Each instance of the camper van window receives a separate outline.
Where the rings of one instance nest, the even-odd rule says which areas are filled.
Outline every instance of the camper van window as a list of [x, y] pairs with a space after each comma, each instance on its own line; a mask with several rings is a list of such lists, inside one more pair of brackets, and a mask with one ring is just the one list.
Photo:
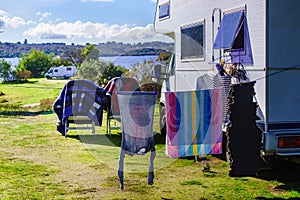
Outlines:
[[204, 31], [204, 22], [200, 22], [200, 23], [193, 24], [186, 26], [181, 27], [181, 59], [203, 59], [204, 57], [204, 49], [203, 51], [204, 45], [204, 36], [205, 38]]
[[73, 69], [71, 67], [66, 67], [68, 68], [65, 70], [70, 71]]
[[241, 23], [240, 28], [236, 37], [232, 46], [232, 50], [231, 48], [232, 51], [237, 50], [243, 50], [244, 48], [244, 40], [245, 42], [244, 35], [244, 24], [242, 20], [242, 25]]
[[166, 2], [168, 3], [165, 3], [159, 6], [159, 19], [164, 19], [169, 17], [169, 13], [170, 9], [169, 11], [170, 6], [170, 2]]
[[58, 69], [55, 69], [54, 72], [58, 72]]

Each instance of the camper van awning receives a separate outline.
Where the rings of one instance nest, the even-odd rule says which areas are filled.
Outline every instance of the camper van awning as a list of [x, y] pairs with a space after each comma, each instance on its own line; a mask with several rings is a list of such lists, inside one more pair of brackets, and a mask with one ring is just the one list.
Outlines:
[[239, 12], [228, 13], [230, 14], [225, 14], [222, 19], [220, 27], [215, 40], [214, 47], [212, 48], [216, 49], [220, 49], [222, 48], [227, 49], [231, 49], [233, 45], [234, 41], [240, 26], [244, 13], [243, 11], [237, 11]]
[[213, 48], [216, 49], [224, 49], [229, 51], [231, 58], [231, 62], [235, 63], [248, 64], [253, 64], [253, 59], [251, 46], [250, 37], [248, 29], [247, 19], [245, 15], [243, 10], [239, 11], [233, 12], [232, 13], [224, 14], [220, 27], [215, 40]]

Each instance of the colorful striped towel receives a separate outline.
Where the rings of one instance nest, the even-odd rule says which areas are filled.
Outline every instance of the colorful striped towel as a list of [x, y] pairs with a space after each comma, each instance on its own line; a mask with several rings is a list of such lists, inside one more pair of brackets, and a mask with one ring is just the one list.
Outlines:
[[193, 91], [171, 92], [166, 92], [167, 133], [166, 148], [166, 152], [168, 156], [173, 158], [209, 154], [222, 154], [222, 88], [217, 88], [215, 89], [199, 90]]

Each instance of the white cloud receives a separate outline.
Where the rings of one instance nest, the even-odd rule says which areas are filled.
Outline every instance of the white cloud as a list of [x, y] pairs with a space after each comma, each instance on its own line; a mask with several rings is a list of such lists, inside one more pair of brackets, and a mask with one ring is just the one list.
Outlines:
[[20, 26], [24, 26], [27, 25], [35, 23], [32, 21], [26, 21], [22, 18], [17, 16], [13, 16], [6, 12], [2, 10], [0, 10], [0, 20], [3, 21], [6, 27], [17, 28]]
[[43, 12], [39, 11], [37, 12], [36, 13], [36, 14], [39, 18], [40, 16], [39, 22], [43, 21], [43, 20], [49, 16], [51, 16], [51, 13], [50, 12], [46, 12], [42, 13]]
[[153, 25], [150, 24], [144, 27], [125, 24], [126, 25], [111, 25], [104, 23], [100, 23], [84, 22], [78, 21], [74, 23], [63, 22], [56, 24], [50, 24], [42, 22], [33, 28], [30, 29], [23, 34], [28, 37], [43, 39], [69, 39], [73, 41], [84, 41], [96, 43], [109, 41], [113, 41], [129, 43], [142, 42], [157, 40], [161, 40], [161, 35], [160, 37], [154, 32]]

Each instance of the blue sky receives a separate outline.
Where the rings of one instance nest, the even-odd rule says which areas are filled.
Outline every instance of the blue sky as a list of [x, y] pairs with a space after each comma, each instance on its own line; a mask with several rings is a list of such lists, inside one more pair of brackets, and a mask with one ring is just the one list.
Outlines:
[[95, 44], [110, 41], [114, 41], [128, 43], [132, 43], [152, 41], [160, 41], [171, 42], [166, 37], [155, 33], [153, 29], [153, 23], [155, 12], [156, 0], [11, 0], [7, 1], [0, 1], [0, 18], [4, 23], [2, 29], [4, 32], [0, 34], [0, 42], [19, 42], [23, 43], [26, 38], [29, 43], [64, 42], [70, 44], [82, 44], [91, 43]]

